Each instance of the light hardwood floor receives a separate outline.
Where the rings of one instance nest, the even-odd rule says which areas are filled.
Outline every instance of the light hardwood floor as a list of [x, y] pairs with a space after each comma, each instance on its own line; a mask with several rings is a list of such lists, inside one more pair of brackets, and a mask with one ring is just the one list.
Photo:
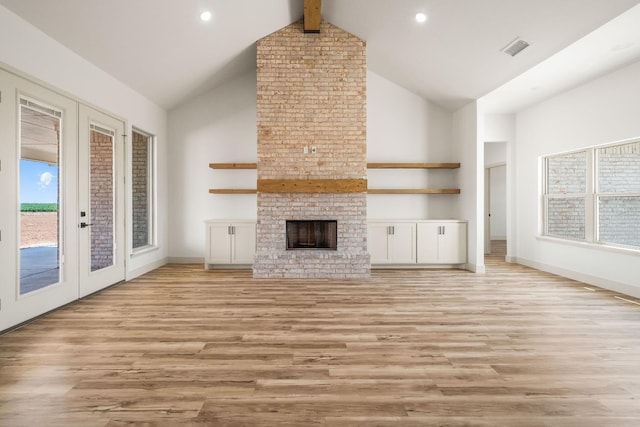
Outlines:
[[612, 293], [520, 266], [506, 264], [490, 256], [486, 276], [460, 271], [375, 271], [367, 281], [281, 280], [252, 280], [250, 271], [204, 271], [201, 266], [170, 265], [55, 312], [0, 338], [0, 426], [120, 426], [136, 424], [154, 425], [269, 426], [640, 426], [640, 306], [615, 298]]

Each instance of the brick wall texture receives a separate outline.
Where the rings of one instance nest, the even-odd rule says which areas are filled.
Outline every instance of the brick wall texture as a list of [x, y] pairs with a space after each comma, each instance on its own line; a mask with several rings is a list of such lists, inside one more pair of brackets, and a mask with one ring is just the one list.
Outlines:
[[114, 247], [114, 225], [113, 221], [114, 213], [113, 161], [113, 137], [92, 130], [90, 140], [90, 187], [91, 201], [90, 205], [91, 239], [91, 272], [113, 265]]
[[135, 249], [149, 245], [149, 194], [148, 190], [149, 152], [149, 137], [133, 130], [132, 135], [132, 247]]
[[[640, 142], [631, 143], [596, 149], [597, 175], [597, 191], [600, 195], [597, 201], [598, 238], [599, 242], [628, 245], [640, 247]], [[550, 157], [548, 165], [548, 190], [550, 194], [586, 193], [586, 152]], [[547, 234], [579, 239], [585, 239], [585, 198], [555, 198], [549, 200], [547, 209]], [[635, 195], [618, 196], [619, 193], [635, 193]], [[602, 193], [615, 193], [607, 195]]]
[[[257, 42], [257, 65], [258, 179], [359, 179], [366, 176], [366, 42], [324, 21], [319, 34], [305, 34], [300, 20], [262, 39]], [[366, 246], [366, 193], [330, 194], [258, 193], [257, 251], [254, 266], [254, 277], [272, 277], [363, 278], [370, 274], [370, 261]], [[313, 250], [303, 251], [286, 251], [285, 220], [302, 220], [307, 219], [338, 220], [338, 251]], [[308, 147], [310, 153], [304, 154], [304, 147]]]
[[[640, 142], [627, 144], [604, 148], [597, 150], [598, 164], [598, 184], [600, 193], [618, 193], [623, 192], [640, 194]], [[603, 242], [631, 245], [640, 247], [640, 196], [630, 197], [605, 196], [600, 198], [598, 209], [599, 221], [599, 240]]]

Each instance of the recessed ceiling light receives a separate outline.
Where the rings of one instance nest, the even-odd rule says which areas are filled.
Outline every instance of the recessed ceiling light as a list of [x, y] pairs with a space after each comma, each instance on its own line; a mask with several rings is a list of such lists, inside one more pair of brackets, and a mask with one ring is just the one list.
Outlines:
[[201, 13], [200, 16], [201, 21], [206, 22], [210, 21], [212, 17], [212, 15], [210, 11], [205, 11]]
[[415, 15], [415, 20], [419, 23], [423, 23], [427, 21], [427, 15], [424, 13], [420, 12]]

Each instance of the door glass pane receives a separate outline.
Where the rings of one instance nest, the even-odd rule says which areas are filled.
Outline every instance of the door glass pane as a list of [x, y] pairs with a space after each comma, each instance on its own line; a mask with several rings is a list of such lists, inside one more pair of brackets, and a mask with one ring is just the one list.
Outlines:
[[20, 295], [25, 294], [58, 283], [60, 279], [60, 236], [59, 232], [60, 216], [60, 194], [59, 177], [61, 170], [59, 151], [61, 136], [61, 112], [22, 98], [20, 108], [20, 160], [19, 164], [20, 232]]
[[91, 272], [96, 271], [114, 265], [114, 194], [114, 135], [112, 131], [91, 125], [90, 136], [90, 209], [91, 259]]

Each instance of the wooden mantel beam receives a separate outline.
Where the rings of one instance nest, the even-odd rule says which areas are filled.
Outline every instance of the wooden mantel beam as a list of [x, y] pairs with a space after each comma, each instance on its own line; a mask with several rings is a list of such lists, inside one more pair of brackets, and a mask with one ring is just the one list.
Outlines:
[[321, 0], [304, 0], [304, 33], [320, 33], [321, 9]]

